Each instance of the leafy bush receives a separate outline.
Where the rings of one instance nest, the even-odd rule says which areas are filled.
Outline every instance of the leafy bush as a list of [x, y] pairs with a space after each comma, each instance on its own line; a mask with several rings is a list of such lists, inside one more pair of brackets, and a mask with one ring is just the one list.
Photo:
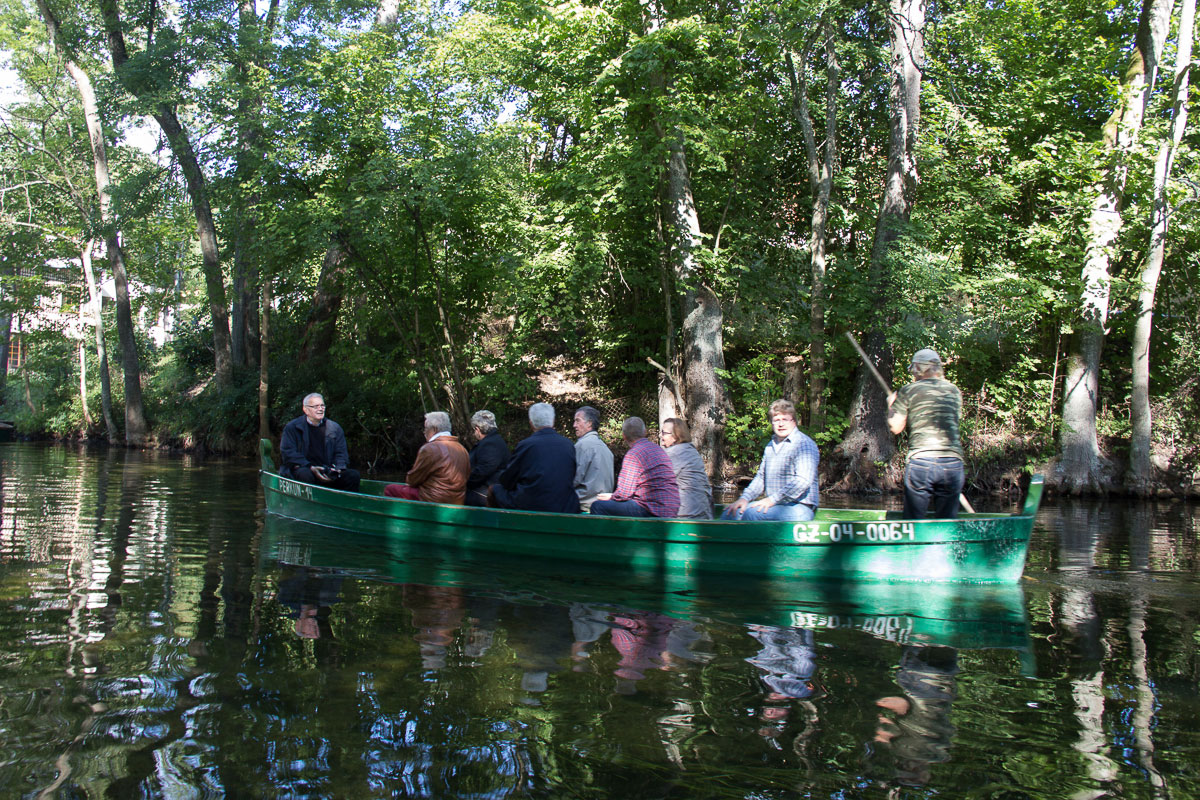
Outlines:
[[766, 410], [773, 401], [783, 396], [783, 374], [772, 353], [762, 353], [751, 358], [741, 361], [731, 370], [718, 370], [718, 374], [726, 380], [733, 410], [726, 417], [726, 433], [730, 458], [735, 464], [757, 464], [763, 447]]

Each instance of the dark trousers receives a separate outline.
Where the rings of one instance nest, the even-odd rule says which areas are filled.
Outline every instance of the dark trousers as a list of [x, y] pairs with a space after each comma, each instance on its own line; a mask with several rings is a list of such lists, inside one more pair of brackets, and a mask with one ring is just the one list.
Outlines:
[[360, 473], [356, 470], [348, 468], [343, 470], [336, 478], [329, 482], [320, 481], [314, 475], [309, 467], [293, 467], [291, 478], [299, 481], [319, 486], [353, 492], [358, 491], [361, 478]]
[[465, 496], [465, 505], [473, 507], [488, 507], [487, 484], [473, 489], [467, 489]]
[[962, 460], [952, 457], [941, 457], [933, 458], [915, 457], [908, 461], [904, 482], [904, 518], [909, 519], [925, 519], [932, 506], [933, 518], [953, 519], [958, 517], [959, 499], [965, 480]]
[[610, 500], [597, 500], [592, 503], [589, 511], [590, 515], [600, 515], [630, 517], [649, 517], [653, 516], [648, 510], [633, 500], [620, 501]]

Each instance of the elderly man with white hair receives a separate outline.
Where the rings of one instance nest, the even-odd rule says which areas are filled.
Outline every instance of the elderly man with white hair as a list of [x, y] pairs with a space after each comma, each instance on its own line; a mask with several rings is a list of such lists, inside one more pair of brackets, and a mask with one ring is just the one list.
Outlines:
[[469, 457], [465, 448], [451, 434], [450, 416], [445, 412], [435, 411], [426, 414], [424, 420], [424, 433], [427, 443], [421, 447], [415, 461], [406, 476], [406, 484], [390, 484], [384, 488], [384, 496], [419, 501], [464, 505], [467, 479], [470, 469]]
[[528, 411], [532, 434], [517, 445], [507, 466], [490, 490], [489, 502], [498, 508], [567, 513], [579, 513], [580, 505], [574, 486], [576, 467], [574, 446], [570, 440], [554, 431], [554, 408], [546, 403], [535, 403]]
[[498, 430], [495, 415], [489, 410], [479, 410], [471, 418], [472, 431], [477, 443], [469, 453], [471, 469], [467, 482], [466, 493], [466, 505], [482, 507], [487, 506], [487, 493], [490, 486], [498, 477], [500, 473], [507, 464], [510, 456], [509, 448]]
[[904, 483], [904, 517], [910, 519], [924, 519], [932, 506], [934, 518], [957, 518], [959, 499], [965, 480], [962, 448], [959, 438], [959, 425], [962, 403], [960, 389], [945, 379], [941, 358], [933, 349], [921, 349], [913, 356], [909, 368], [913, 381], [888, 397], [889, 412], [888, 425], [894, 435], [909, 430], [909, 442]]
[[612, 492], [614, 487], [614, 458], [611, 451], [598, 434], [600, 414], [593, 406], [583, 406], [575, 412], [573, 425], [577, 438], [575, 443], [576, 469], [574, 484], [583, 511], [587, 512], [599, 494]]
[[282, 459], [280, 475], [310, 484], [348, 491], [359, 491], [360, 473], [350, 467], [345, 435], [340, 425], [326, 417], [326, 402], [320, 393], [310, 393], [302, 401], [303, 415], [290, 421], [282, 431], [280, 448]]

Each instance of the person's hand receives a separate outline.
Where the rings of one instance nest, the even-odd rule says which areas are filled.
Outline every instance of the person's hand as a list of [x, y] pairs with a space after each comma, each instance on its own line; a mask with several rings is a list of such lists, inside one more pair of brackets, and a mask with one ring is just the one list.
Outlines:
[[887, 396], [887, 405], [890, 410], [895, 401], [897, 397], [898, 392], [893, 392]]
[[740, 515], [746, 508], [749, 504], [748, 500], [744, 498], [740, 498], [730, 507], [730, 511], [734, 514]]
[[612, 497], [612, 493], [601, 493], [596, 495], [595, 499], [602, 501], [609, 501]]
[[768, 496], [759, 499], [750, 504], [750, 506], [761, 512], [765, 512], [775, 505], [775, 501]]
[[313, 465], [310, 469], [314, 476], [320, 481], [324, 483], [329, 483], [332, 479], [325, 474], [323, 467]]

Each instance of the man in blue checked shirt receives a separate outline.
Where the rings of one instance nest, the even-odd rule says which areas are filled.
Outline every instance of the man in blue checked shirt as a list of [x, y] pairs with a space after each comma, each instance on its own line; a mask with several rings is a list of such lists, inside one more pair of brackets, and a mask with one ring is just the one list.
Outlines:
[[807, 521], [813, 519], [819, 504], [819, 453], [815, 442], [797, 429], [795, 406], [791, 402], [781, 399], [771, 403], [768, 414], [774, 433], [771, 441], [765, 447], [762, 461], [754, 478], [736, 502], [727, 507], [721, 518], [731, 520], [770, 520]]

